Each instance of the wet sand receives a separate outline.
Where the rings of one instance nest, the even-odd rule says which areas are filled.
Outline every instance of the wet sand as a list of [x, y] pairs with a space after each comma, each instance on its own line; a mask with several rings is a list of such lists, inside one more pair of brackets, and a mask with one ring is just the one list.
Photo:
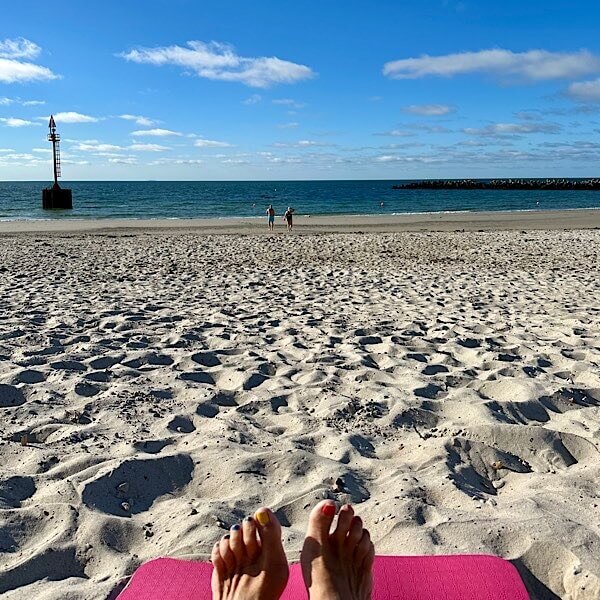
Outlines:
[[[294, 216], [294, 229], [296, 233], [377, 232], [428, 231], [531, 230], [600, 229], [600, 209], [578, 209], [562, 211], [534, 211], [433, 213], [394, 215], [368, 215]], [[108, 219], [96, 220], [58, 219], [53, 220], [0, 222], [0, 233], [93, 231], [129, 229], [138, 230], [176, 230], [200, 233], [239, 233], [243, 234], [268, 233], [266, 219], [225, 218], [221, 219], [167, 219], [145, 220]], [[276, 231], [284, 234], [286, 227], [280, 215], [276, 220]]]

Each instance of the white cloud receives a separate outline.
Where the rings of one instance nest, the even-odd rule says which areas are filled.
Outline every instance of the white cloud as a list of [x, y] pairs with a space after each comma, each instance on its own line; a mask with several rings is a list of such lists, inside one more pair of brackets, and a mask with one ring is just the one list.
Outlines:
[[126, 149], [121, 146], [96, 142], [87, 143], [83, 142], [75, 146], [75, 150], [87, 152], [113, 152], [122, 150]]
[[600, 72], [600, 57], [585, 50], [570, 53], [550, 52], [543, 50], [534, 50], [518, 53], [502, 49], [491, 49], [474, 52], [467, 52], [438, 56], [424, 55], [418, 58], [403, 59], [385, 63], [383, 71], [384, 75], [396, 79], [415, 79], [428, 76], [452, 77], [456, 75], [475, 73], [486, 73], [504, 78], [519, 79], [533, 82], [556, 79], [573, 79], [586, 75]]
[[85, 160], [76, 160], [78, 161], [72, 160], [67, 160], [62, 160], [62, 164], [78, 165], [82, 166], [83, 165], [89, 165], [90, 163], [89, 161]]
[[555, 123], [529, 122], [527, 123], [500, 123], [492, 124], [482, 128], [466, 128], [462, 131], [469, 135], [474, 135], [486, 137], [497, 137], [515, 135], [539, 133], [546, 133], [553, 134], [561, 132], [561, 126]]
[[[71, 112], [60, 112], [53, 115], [57, 124], [69, 123], [67, 124], [90, 123], [94, 123], [99, 121], [101, 119], [94, 117], [76, 112], [69, 111]], [[49, 117], [41, 117], [38, 119], [47, 121]]]
[[5, 83], [11, 83], [33, 81], [51, 80], [59, 78], [50, 69], [30, 63], [26, 63], [8, 59], [0, 58], [0, 82]]
[[572, 83], [567, 90], [568, 95], [576, 100], [584, 102], [600, 102], [600, 78], [592, 81], [588, 81]]
[[19, 59], [34, 59], [40, 54], [41, 48], [36, 44], [24, 38], [18, 38], [14, 39], [6, 39], [0, 42], [0, 58]]
[[262, 96], [258, 94], [253, 94], [248, 98], [241, 102], [246, 105], [253, 105], [258, 103], [262, 101]]
[[128, 145], [128, 149], [136, 151], [158, 152], [167, 151], [171, 149], [171, 148], [164, 146], [156, 144], [144, 144], [136, 143], [129, 146]]
[[221, 161], [221, 165], [222, 164], [243, 165], [250, 164], [249, 161], [242, 159], [227, 159]]
[[382, 155], [375, 158], [375, 161], [382, 163], [391, 163], [395, 162], [410, 163], [421, 163], [426, 164], [440, 162], [444, 162], [444, 159], [439, 157], [422, 155], [420, 156], [389, 155]]
[[139, 136], [157, 137], [178, 136], [182, 136], [182, 133], [165, 129], [157, 128], [155, 129], [145, 130], [141, 130], [135, 131], [131, 133], [132, 136], [141, 137]]
[[108, 162], [112, 164], [134, 165], [138, 163], [138, 160], [134, 157], [128, 157], [124, 158], [108, 158]]
[[406, 106], [403, 110], [407, 113], [424, 116], [443, 116], [452, 113], [455, 109], [449, 105], [441, 104], [423, 104], [421, 105], [412, 105]]
[[11, 83], [33, 81], [50, 80], [59, 78], [50, 69], [30, 62], [24, 61], [36, 58], [41, 53], [41, 48], [36, 44], [24, 38], [17, 38], [15, 39], [6, 39], [0, 42], [0, 82], [5, 83]]
[[291, 83], [313, 77], [314, 73], [309, 67], [280, 59], [276, 57], [262, 57], [252, 58], [239, 56], [233, 47], [227, 44], [213, 42], [191, 41], [184, 47], [175, 45], [171, 46], [151, 48], [139, 48], [119, 55], [129, 61], [157, 66], [171, 65], [178, 66], [201, 77], [213, 80], [240, 82], [251, 87], [265, 88], [277, 83]]
[[128, 146], [123, 146], [112, 144], [98, 142], [97, 140], [87, 140], [82, 142], [78, 142], [74, 148], [74, 150], [86, 152], [92, 152], [101, 155], [115, 156], [115, 153], [129, 150], [147, 152], [160, 152], [170, 150], [170, 148], [168, 147], [156, 144], [147, 144], [135, 143]]
[[4, 124], [5, 126], [13, 128], [17, 128], [29, 126], [39, 126], [39, 124], [31, 121], [18, 118], [0, 118], [0, 122]]
[[277, 127], [281, 129], [288, 129], [295, 128], [299, 126], [299, 123], [297, 122], [289, 122], [287, 123], [279, 124]]
[[195, 141], [194, 144], [196, 147], [205, 148], [230, 147], [232, 147], [232, 145], [226, 142], [206, 139], [200, 138]]
[[273, 99], [272, 102], [273, 104], [287, 106], [296, 109], [300, 109], [305, 107], [306, 105], [302, 103], [298, 102], [293, 99], [285, 98], [280, 99]]
[[160, 158], [148, 163], [152, 166], [171, 165], [198, 165], [203, 164], [204, 161], [200, 159], [169, 158], [168, 158]]
[[414, 132], [404, 130], [394, 129], [393, 130], [382, 132], [376, 133], [373, 135], [382, 136], [402, 137], [406, 137], [415, 136]]
[[124, 120], [131, 121], [135, 122], [136, 124], [141, 126], [148, 127], [155, 125], [157, 122], [144, 116], [138, 115], [124, 114], [119, 116], [119, 118]]
[[277, 142], [273, 144], [274, 147], [283, 148], [302, 148], [321, 147], [325, 147], [333, 145], [328, 143], [323, 142], [319, 142], [312, 140], [300, 140], [296, 142]]
[[44, 105], [46, 101], [30, 100], [23, 100], [20, 98], [16, 98], [0, 97], [0, 106], [6, 106], [14, 104], [25, 106], [33, 106]]

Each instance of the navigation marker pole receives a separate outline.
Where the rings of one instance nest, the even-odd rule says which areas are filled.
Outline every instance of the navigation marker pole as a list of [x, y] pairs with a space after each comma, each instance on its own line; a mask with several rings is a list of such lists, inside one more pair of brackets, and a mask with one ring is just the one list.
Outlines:
[[51, 114], [49, 125], [50, 132], [48, 135], [48, 141], [52, 142], [53, 150], [53, 161], [54, 185], [50, 188], [44, 189], [42, 193], [42, 201], [43, 209], [47, 210], [60, 209], [72, 209], [72, 190], [68, 189], [62, 189], [58, 183], [58, 179], [61, 175], [60, 144], [60, 135], [56, 133], [56, 124]]

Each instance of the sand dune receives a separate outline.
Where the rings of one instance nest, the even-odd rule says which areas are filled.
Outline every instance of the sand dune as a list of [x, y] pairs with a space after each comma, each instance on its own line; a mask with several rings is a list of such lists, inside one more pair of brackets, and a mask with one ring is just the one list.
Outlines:
[[283, 524], [287, 555], [297, 557], [310, 507], [323, 496], [357, 504], [381, 554], [491, 552], [515, 561], [534, 598], [593, 599], [600, 594], [600, 231], [335, 234], [292, 236], [206, 235], [137, 231], [117, 233], [27, 234], [0, 237], [0, 595], [9, 599], [104, 599], [139, 563], [159, 555], [206, 557], [212, 544], [229, 526], [263, 503], [271, 506]]

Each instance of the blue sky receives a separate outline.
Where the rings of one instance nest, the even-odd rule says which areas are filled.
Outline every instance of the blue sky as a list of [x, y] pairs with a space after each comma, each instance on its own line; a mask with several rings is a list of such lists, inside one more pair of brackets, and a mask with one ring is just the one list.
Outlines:
[[600, 40], [597, 34], [600, 6], [595, 2], [447, 0], [344, 2], [301, 0], [294, 2], [164, 0], [84, 2], [6, 1], [0, 23], [0, 180], [45, 180], [50, 178], [47, 117], [54, 112], [62, 139], [64, 180], [167, 179], [171, 180], [318, 179], [531, 176], [597, 176], [600, 156]]

